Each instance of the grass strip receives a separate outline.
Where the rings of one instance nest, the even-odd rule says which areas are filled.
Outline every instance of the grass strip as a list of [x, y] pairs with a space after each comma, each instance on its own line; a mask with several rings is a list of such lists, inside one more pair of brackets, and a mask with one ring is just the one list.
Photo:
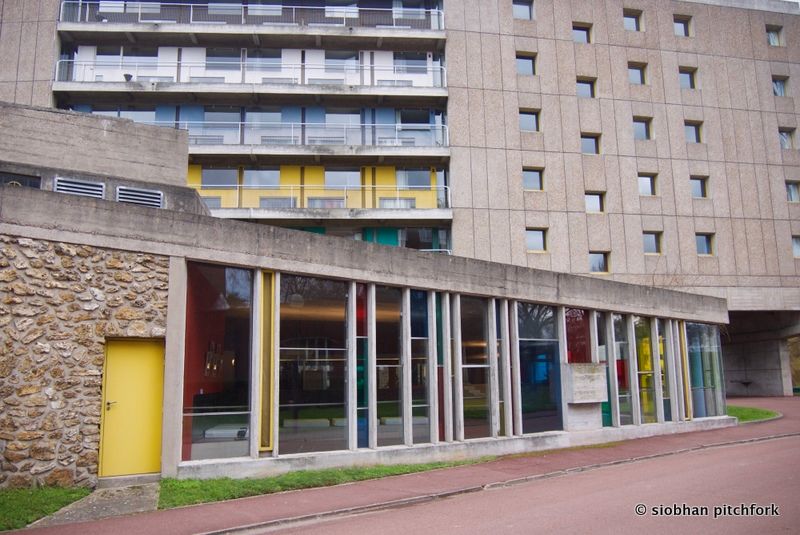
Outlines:
[[728, 405], [727, 408], [727, 415], [737, 417], [740, 423], [764, 420], [779, 416], [779, 413], [774, 411], [759, 408]]
[[159, 502], [159, 509], [164, 509], [195, 504], [213, 502], [307, 488], [322, 487], [385, 477], [486, 462], [494, 457], [484, 457], [478, 459], [449, 462], [439, 462], [419, 464], [382, 465], [329, 469], [297, 471], [272, 477], [252, 479], [239, 479], [223, 478], [200, 480], [187, 479], [182, 480], [166, 478], [161, 480]]
[[84, 488], [71, 488], [42, 487], [38, 488], [14, 489], [0, 489], [0, 530], [6, 530], [23, 528], [35, 520], [51, 514], [65, 506], [89, 494], [91, 490]]

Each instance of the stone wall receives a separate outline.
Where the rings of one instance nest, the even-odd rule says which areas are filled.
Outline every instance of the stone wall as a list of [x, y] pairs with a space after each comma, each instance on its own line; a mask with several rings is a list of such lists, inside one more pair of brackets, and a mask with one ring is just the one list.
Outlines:
[[97, 477], [100, 434], [101, 390], [106, 338], [121, 337], [161, 338], [165, 337], [169, 261], [167, 257], [0, 235], [0, 463], [0, 486], [21, 487], [37, 484], [94, 486]]

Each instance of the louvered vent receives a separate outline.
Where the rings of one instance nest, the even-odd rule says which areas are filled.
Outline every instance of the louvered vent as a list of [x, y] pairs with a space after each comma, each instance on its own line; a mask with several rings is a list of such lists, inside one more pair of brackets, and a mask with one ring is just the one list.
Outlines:
[[159, 208], [163, 208], [163, 195], [162, 191], [144, 189], [122, 186], [118, 186], [116, 193], [116, 200], [120, 202], [152, 207]]
[[105, 192], [105, 184], [103, 183], [57, 177], [54, 182], [54, 191], [74, 195], [103, 199]]

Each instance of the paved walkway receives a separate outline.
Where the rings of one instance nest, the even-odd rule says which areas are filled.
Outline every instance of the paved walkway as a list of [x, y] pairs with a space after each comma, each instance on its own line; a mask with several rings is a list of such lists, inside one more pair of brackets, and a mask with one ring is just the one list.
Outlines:
[[358, 512], [432, 500], [463, 493], [480, 491], [485, 488], [506, 485], [514, 482], [562, 474], [568, 471], [579, 471], [602, 465], [613, 464], [714, 446], [726, 443], [762, 440], [777, 436], [800, 435], [800, 397], [790, 398], [751, 398], [733, 401], [743, 405], [768, 408], [781, 412], [785, 417], [776, 420], [708, 431], [660, 436], [622, 442], [612, 446], [564, 450], [503, 459], [483, 464], [405, 475], [330, 487], [288, 492], [229, 501], [49, 527], [36, 527], [25, 530], [26, 534], [52, 533], [84, 535], [100, 533], [153, 534], [190, 534], [224, 532], [243, 527], [269, 526], [351, 512]]

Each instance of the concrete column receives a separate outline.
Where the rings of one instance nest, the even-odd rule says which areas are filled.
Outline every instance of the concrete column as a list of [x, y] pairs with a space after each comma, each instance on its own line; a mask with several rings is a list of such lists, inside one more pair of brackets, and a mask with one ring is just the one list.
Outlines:
[[510, 313], [510, 354], [512, 381], [513, 425], [513, 431], [514, 435], [523, 435], [522, 414], [521, 389], [520, 356], [519, 351], [518, 305], [517, 301], [510, 301], [511, 308]]
[[281, 291], [281, 273], [276, 271], [273, 275], [274, 282], [273, 307], [274, 318], [273, 337], [272, 343], [273, 347], [274, 363], [272, 371], [273, 383], [273, 413], [275, 416], [272, 421], [273, 437], [273, 456], [279, 456], [279, 451], [280, 437], [279, 433], [280, 429], [279, 423], [280, 403], [280, 360], [281, 356], [280, 351], [280, 324], [281, 310], [280, 305], [281, 301], [280, 297]]
[[378, 425], [377, 416], [377, 379], [376, 344], [376, 319], [375, 315], [376, 307], [376, 289], [375, 284], [369, 283], [367, 291], [367, 351], [368, 411], [368, 443], [370, 448], [377, 448], [377, 429]]
[[429, 429], [430, 439], [431, 443], [435, 444], [439, 443], [439, 419], [438, 384], [437, 351], [438, 342], [437, 338], [436, 317], [436, 292], [430, 290], [427, 294], [427, 326], [428, 332], [427, 355], [427, 364], [428, 386], [427, 384]]
[[453, 360], [454, 368], [453, 372], [454, 428], [454, 439], [458, 441], [464, 441], [463, 387], [462, 359], [461, 322], [460, 294], [453, 294], [452, 309], [453, 351]]
[[660, 423], [664, 422], [664, 415], [663, 396], [660, 357], [659, 331], [657, 318], [653, 317], [649, 318], [651, 331], [651, 336], [650, 338], [654, 380], [654, 394], [656, 414], [656, 420]]
[[502, 391], [502, 398], [504, 409], [503, 416], [503, 427], [505, 431], [504, 436], [513, 436], [513, 419], [514, 409], [512, 401], [511, 373], [510, 358], [510, 340], [508, 306], [508, 299], [501, 299], [500, 325], [501, 333], [500, 356], [499, 364], [501, 372], [499, 376], [503, 386]]
[[174, 478], [177, 474], [177, 467], [181, 460], [183, 413], [184, 370], [187, 286], [187, 268], [185, 258], [179, 257], [170, 257], [169, 266], [169, 283], [167, 303], [167, 321], [165, 347], [162, 436], [161, 471], [163, 476]]
[[264, 294], [264, 286], [263, 282], [264, 272], [257, 268], [254, 272], [253, 287], [253, 296], [251, 310], [251, 344], [250, 367], [250, 414], [249, 423], [251, 432], [250, 436], [249, 453], [252, 458], [258, 458], [261, 439], [261, 430], [260, 421], [262, 405], [262, 377], [260, 373], [263, 355], [262, 345], [264, 324], [263, 298]]
[[605, 330], [606, 346], [607, 368], [607, 377], [609, 388], [609, 401], [611, 410], [612, 424], [615, 428], [621, 425], [620, 421], [619, 398], [619, 389], [616, 370], [617, 366], [616, 344], [614, 332], [613, 313], [605, 313]]
[[636, 342], [636, 335], [634, 326], [633, 315], [625, 315], [628, 334], [629, 345], [629, 382], [631, 386], [631, 403], [633, 415], [633, 421], [634, 425], [641, 425], [642, 421], [641, 412], [641, 408], [639, 392], [638, 371], [638, 358]]
[[454, 437], [453, 408], [453, 392], [452, 339], [452, 324], [451, 322], [450, 293], [442, 293], [442, 333], [443, 339], [442, 344], [443, 356], [443, 401], [444, 405], [443, 410], [445, 438], [445, 442], [452, 442]]
[[560, 397], [562, 420], [564, 430], [569, 430], [569, 415], [567, 399], [567, 386], [564, 377], [564, 371], [568, 365], [567, 360], [566, 315], [566, 308], [560, 305], [557, 309], [557, 326], [559, 346], [559, 379], [561, 395]]
[[487, 302], [488, 350], [487, 355], [489, 362], [489, 376], [490, 432], [492, 437], [495, 438], [499, 435], [499, 393], [498, 370], [497, 339], [497, 333], [496, 302], [494, 298], [490, 298]]
[[402, 379], [401, 384], [402, 394], [401, 399], [404, 443], [408, 446], [413, 445], [412, 406], [411, 367], [411, 345], [410, 304], [410, 288], [403, 288], [402, 293], [401, 332], [401, 363]]
[[357, 336], [356, 303], [357, 290], [356, 282], [350, 281], [348, 289], [346, 324], [347, 346], [346, 359], [346, 406], [348, 437], [348, 445], [350, 450], [358, 450], [357, 419]]

